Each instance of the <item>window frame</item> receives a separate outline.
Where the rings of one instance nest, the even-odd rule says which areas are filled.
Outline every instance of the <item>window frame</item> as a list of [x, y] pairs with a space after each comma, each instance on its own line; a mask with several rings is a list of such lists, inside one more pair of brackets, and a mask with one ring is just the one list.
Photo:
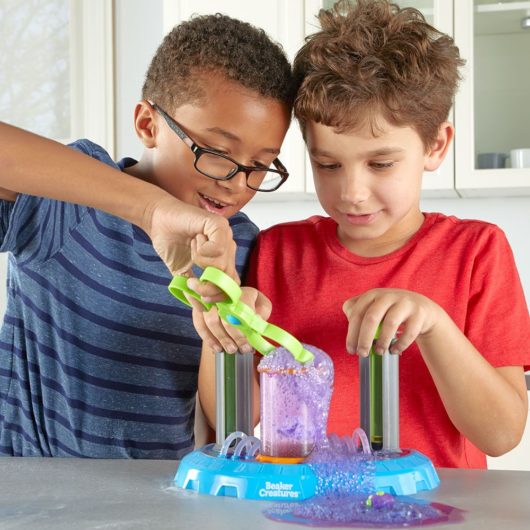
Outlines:
[[71, 17], [70, 30], [71, 76], [71, 129], [72, 137], [58, 140], [67, 143], [79, 138], [87, 138], [102, 146], [113, 156], [115, 148], [114, 61], [114, 0], [69, 0]]

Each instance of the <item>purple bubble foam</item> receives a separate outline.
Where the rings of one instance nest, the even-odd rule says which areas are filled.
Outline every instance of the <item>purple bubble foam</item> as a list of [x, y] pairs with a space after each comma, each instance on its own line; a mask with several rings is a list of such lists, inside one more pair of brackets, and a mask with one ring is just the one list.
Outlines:
[[314, 346], [304, 345], [305, 348], [314, 354], [314, 359], [303, 364], [295, 360], [291, 353], [286, 348], [278, 348], [263, 358], [259, 364], [261, 395], [261, 416], [260, 421], [262, 454], [274, 457], [305, 457], [310, 453], [314, 446], [320, 444], [326, 437], [327, 420], [333, 385], [333, 363], [327, 354]]
[[458, 522], [462, 520], [462, 511], [452, 507], [438, 503], [430, 503], [409, 497], [397, 496], [382, 492], [377, 492], [375, 488], [375, 462], [379, 455], [361, 452], [353, 442], [352, 438], [330, 435], [327, 440], [319, 445], [305, 461], [311, 468], [318, 479], [314, 498], [298, 503], [282, 503], [264, 511], [267, 517], [277, 521], [294, 523], [317, 527], [367, 527], [398, 528], [433, 524], [443, 522]]

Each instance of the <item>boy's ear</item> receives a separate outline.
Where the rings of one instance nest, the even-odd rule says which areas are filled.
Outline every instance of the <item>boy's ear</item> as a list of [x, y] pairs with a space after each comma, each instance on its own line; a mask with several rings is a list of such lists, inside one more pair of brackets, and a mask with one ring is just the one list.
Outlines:
[[429, 171], [436, 171], [443, 161], [447, 153], [454, 135], [454, 128], [452, 124], [448, 122], [443, 122], [438, 129], [438, 134], [433, 144], [426, 150], [424, 170]]
[[156, 146], [156, 140], [157, 126], [155, 118], [156, 111], [149, 102], [143, 100], [136, 104], [134, 115], [134, 122], [136, 133], [140, 140], [146, 148], [152, 148]]

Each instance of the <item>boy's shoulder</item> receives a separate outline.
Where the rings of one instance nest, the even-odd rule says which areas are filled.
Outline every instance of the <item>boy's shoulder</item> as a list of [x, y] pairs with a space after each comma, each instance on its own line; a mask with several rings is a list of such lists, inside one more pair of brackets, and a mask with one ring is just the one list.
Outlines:
[[493, 223], [475, 219], [462, 219], [452, 215], [448, 216], [440, 213], [425, 214], [426, 221], [423, 225], [428, 225], [427, 229], [420, 229], [421, 234], [415, 243], [427, 254], [442, 256], [446, 259], [450, 256], [463, 260], [469, 260], [484, 259], [489, 256], [511, 252], [511, 248], [507, 236], [501, 228]]
[[453, 215], [447, 215], [440, 213], [424, 213], [425, 219], [430, 226], [429, 232], [436, 231], [446, 233], [453, 238], [459, 237], [469, 239], [475, 239], [494, 237], [498, 235], [504, 236], [504, 232], [496, 225], [490, 222], [474, 219], [459, 218]]
[[244, 213], [240, 211], [228, 219], [229, 224], [231, 228], [235, 239], [246, 236], [251, 238], [255, 238], [259, 234], [259, 229], [257, 225]]
[[68, 143], [68, 147], [80, 152], [107, 164], [115, 167], [119, 167], [103, 147], [88, 139], [79, 139], [69, 144]]

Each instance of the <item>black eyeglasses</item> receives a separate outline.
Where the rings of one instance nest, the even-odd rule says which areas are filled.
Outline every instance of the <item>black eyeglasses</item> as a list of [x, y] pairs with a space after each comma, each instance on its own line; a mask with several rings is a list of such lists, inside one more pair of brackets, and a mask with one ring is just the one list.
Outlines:
[[198, 146], [181, 128], [177, 122], [156, 104], [151, 103], [153, 107], [165, 120], [168, 125], [183, 141], [195, 155], [194, 167], [203, 175], [216, 180], [230, 180], [241, 171], [245, 174], [247, 186], [256, 191], [271, 192], [276, 190], [288, 179], [289, 173], [277, 157], [271, 164], [275, 167], [260, 167], [244, 166], [227, 156], [210, 149]]

